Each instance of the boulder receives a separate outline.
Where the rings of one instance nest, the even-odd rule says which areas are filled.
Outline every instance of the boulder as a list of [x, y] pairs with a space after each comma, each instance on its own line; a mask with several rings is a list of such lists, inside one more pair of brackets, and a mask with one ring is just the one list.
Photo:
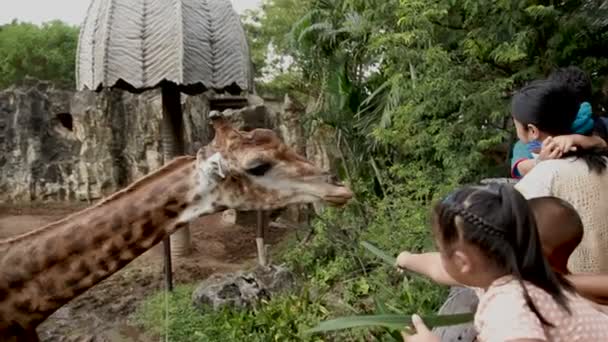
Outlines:
[[193, 305], [202, 310], [209, 308], [217, 310], [227, 307], [247, 308], [257, 305], [261, 299], [268, 299], [277, 294], [286, 292], [294, 289], [296, 285], [295, 276], [288, 269], [283, 266], [271, 266], [265, 267], [258, 266], [253, 272], [238, 272], [211, 276], [199, 284], [192, 296]]

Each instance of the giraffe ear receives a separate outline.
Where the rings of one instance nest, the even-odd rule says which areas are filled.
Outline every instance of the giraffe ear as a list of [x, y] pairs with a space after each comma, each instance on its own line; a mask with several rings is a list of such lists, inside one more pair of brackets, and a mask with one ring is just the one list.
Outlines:
[[225, 167], [225, 162], [221, 154], [217, 152], [208, 157], [205, 156], [204, 148], [199, 150], [197, 154], [197, 161], [196, 161], [199, 172], [208, 179], [214, 179], [218, 178], [222, 179], [226, 178]]

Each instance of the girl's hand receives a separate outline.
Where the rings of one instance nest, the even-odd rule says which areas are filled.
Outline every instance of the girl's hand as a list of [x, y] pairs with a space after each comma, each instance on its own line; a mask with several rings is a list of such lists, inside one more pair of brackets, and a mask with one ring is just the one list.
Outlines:
[[439, 337], [431, 333], [431, 332], [426, 326], [422, 320], [418, 315], [412, 315], [412, 323], [414, 327], [415, 331], [415, 335], [410, 335], [405, 332], [402, 332], [402, 336], [405, 342], [440, 342]]
[[557, 159], [561, 157], [563, 152], [559, 145], [555, 141], [553, 137], [547, 137], [543, 142], [539, 155], [538, 159], [542, 161], [543, 160]]
[[405, 251], [399, 254], [396, 260], [396, 266], [399, 272], [403, 272], [404, 270], [408, 270], [408, 259], [412, 254], [412, 253]]

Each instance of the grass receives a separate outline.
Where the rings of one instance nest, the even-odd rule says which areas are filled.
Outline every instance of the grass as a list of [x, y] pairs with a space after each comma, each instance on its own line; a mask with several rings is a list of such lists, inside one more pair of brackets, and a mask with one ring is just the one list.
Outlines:
[[317, 324], [328, 316], [329, 312], [320, 302], [311, 300], [306, 296], [283, 296], [264, 303], [257, 308], [246, 310], [234, 310], [226, 309], [216, 312], [209, 309], [200, 310], [194, 307], [191, 302], [191, 296], [194, 289], [194, 285], [177, 286], [173, 294], [168, 295], [167, 301], [169, 305], [169, 319], [165, 319], [165, 292], [158, 293], [146, 300], [136, 313], [136, 322], [150, 333], [164, 337], [167, 334], [170, 341], [178, 342], [211, 341], [308, 341], [321, 341], [320, 337], [307, 335], [303, 333]]

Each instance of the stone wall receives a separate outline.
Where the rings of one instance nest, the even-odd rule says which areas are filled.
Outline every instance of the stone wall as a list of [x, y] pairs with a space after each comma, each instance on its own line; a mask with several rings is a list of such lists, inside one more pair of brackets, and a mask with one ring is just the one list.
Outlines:
[[[76, 92], [57, 89], [45, 82], [30, 80], [22, 84], [0, 92], [0, 202], [18, 203], [37, 202], [79, 201], [92, 202], [116, 191], [163, 164], [160, 133], [162, 114], [160, 89], [152, 90], [139, 94], [118, 90], [105, 90], [99, 93], [86, 91]], [[322, 168], [332, 169], [336, 154], [332, 149], [331, 132], [318, 128], [314, 130], [312, 138], [307, 138], [300, 119], [305, 107], [286, 96], [282, 99], [263, 99], [250, 95], [245, 101], [237, 102], [248, 106], [238, 109], [225, 110], [236, 128], [246, 130], [263, 127], [276, 130], [287, 144]], [[208, 143], [212, 137], [212, 129], [208, 123], [208, 112], [220, 98], [205, 94], [194, 96], [182, 95], [182, 107], [184, 122], [184, 140], [187, 153], [194, 154], [198, 147]], [[302, 221], [301, 211], [295, 206], [289, 210], [294, 221]]]
[[[160, 90], [151, 90], [138, 95], [118, 90], [108, 90], [98, 93], [85, 91], [75, 92], [56, 89], [46, 82], [30, 82], [0, 92], [0, 202], [75, 201], [94, 201], [119, 189], [163, 164], [160, 137], [160, 126], [162, 115]], [[205, 95], [191, 96], [182, 95], [185, 143], [190, 149], [195, 141], [205, 142], [209, 140], [209, 127], [206, 123], [209, 101]]]

